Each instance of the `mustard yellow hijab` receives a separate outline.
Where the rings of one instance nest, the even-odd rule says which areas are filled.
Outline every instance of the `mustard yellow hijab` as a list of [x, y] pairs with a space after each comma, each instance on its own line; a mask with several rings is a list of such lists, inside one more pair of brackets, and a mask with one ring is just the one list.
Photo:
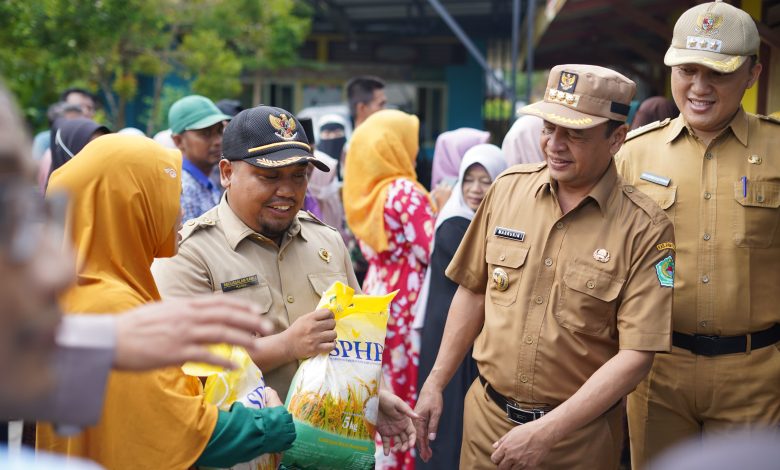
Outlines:
[[[76, 284], [65, 293], [61, 301], [64, 312], [107, 314], [119, 312], [160, 298], [150, 270], [153, 258], [173, 256], [176, 252], [182, 160], [179, 151], [165, 149], [148, 138], [114, 134], [100, 137], [90, 143], [70, 161], [52, 174], [47, 192], [66, 191], [71, 197], [66, 226], [77, 253], [79, 271]], [[66, 438], [56, 435], [50, 425], [39, 424], [37, 445], [39, 449], [93, 459], [109, 469], [185, 469], [193, 465], [205, 447], [216, 424], [217, 408], [203, 403], [199, 379], [184, 375], [179, 368], [168, 368], [146, 373], [112, 372], [108, 381], [101, 421], [76, 437]]]
[[372, 115], [354, 131], [346, 158], [343, 197], [346, 219], [350, 228], [358, 239], [365, 243], [378, 253], [387, 250], [388, 242], [384, 222], [384, 210], [389, 186], [396, 180], [402, 178], [410, 180], [427, 196], [427, 191], [417, 180], [415, 164], [419, 147], [418, 141], [419, 121], [417, 117], [398, 110], [382, 110]]

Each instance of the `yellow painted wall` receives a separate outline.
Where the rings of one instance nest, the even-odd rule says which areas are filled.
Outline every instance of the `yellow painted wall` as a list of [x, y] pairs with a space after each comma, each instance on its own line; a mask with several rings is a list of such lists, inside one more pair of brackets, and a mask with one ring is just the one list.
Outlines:
[[[758, 82], [753, 87], [747, 90], [742, 100], [742, 104], [745, 110], [752, 113], [756, 113], [758, 108]], [[757, 21], [761, 21], [762, 5], [762, 0], [742, 0], [741, 4], [741, 8], [748, 13]], [[768, 73], [768, 71], [764, 71], [763, 73]]]

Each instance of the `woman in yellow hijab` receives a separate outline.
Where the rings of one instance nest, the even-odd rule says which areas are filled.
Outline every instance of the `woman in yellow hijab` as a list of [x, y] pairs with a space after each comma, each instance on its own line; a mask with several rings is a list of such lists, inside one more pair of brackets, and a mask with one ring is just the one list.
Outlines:
[[[78, 265], [77, 283], [61, 298], [62, 311], [85, 313], [117, 313], [147, 302], [161, 299], [149, 269], [155, 257], [171, 257], [178, 251], [182, 160], [179, 151], [165, 149], [150, 139], [135, 136], [106, 135], [91, 142], [67, 164], [52, 174], [47, 191], [66, 191], [71, 197], [65, 229], [74, 244]], [[199, 379], [184, 375], [180, 368], [169, 368], [145, 373], [112, 372], [107, 383], [102, 417], [98, 424], [73, 437], [58, 436], [51, 425], [39, 425], [37, 445], [39, 449], [90, 458], [110, 469], [186, 469], [196, 464], [228, 466], [289, 447], [294, 437], [291, 417], [282, 407], [259, 410], [236, 407], [226, 412], [203, 402]]]
[[[369, 265], [363, 287], [365, 294], [379, 295], [396, 290], [400, 290], [391, 306], [383, 361], [384, 383], [392, 386], [392, 391], [410, 405], [415, 405], [418, 354], [412, 328], [413, 320], [412, 307], [417, 299], [428, 262], [434, 221], [433, 209], [428, 192], [416, 179], [415, 166], [418, 150], [419, 121], [417, 117], [397, 110], [382, 110], [372, 115], [354, 131], [346, 158], [343, 194], [346, 219], [358, 241]], [[377, 460], [377, 469], [414, 469], [414, 459], [409, 452], [396, 452], [383, 460]]]

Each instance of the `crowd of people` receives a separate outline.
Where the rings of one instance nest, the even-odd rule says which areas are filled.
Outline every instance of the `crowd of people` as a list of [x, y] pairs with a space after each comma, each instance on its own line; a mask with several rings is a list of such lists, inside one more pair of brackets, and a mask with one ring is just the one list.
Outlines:
[[[37, 421], [34, 450], [0, 449], [0, 460], [25, 468], [106, 468], [110, 469], [228, 467], [289, 448], [297, 437], [292, 416], [282, 405], [300, 361], [334, 350], [337, 338], [333, 312], [316, 308], [321, 294], [337, 280], [367, 295], [397, 292], [389, 311], [379, 395], [376, 468], [390, 470], [437, 469], [619, 469], [627, 415], [632, 469], [717, 468], [730, 460], [698, 460], [698, 446], [662, 454], [689, 439], [748, 427], [754, 435], [780, 424], [780, 316], [776, 313], [780, 235], [780, 170], [770, 153], [780, 142], [779, 121], [745, 112], [739, 102], [761, 73], [758, 30], [747, 12], [716, 1], [695, 6], [680, 16], [664, 63], [670, 67], [672, 99], [651, 96], [633, 113], [636, 83], [616, 71], [593, 65], [558, 65], [550, 70], [543, 99], [525, 106], [504, 139], [479, 129], [459, 128], [437, 136], [429, 186], [418, 181], [419, 121], [415, 115], [388, 107], [384, 81], [373, 76], [355, 77], [346, 87], [351, 117], [328, 115], [310, 122], [284, 109], [188, 95], [170, 106], [167, 130], [150, 139], [138, 131], [113, 132], [93, 119], [100, 100], [84, 89], [68, 89], [49, 110], [50, 130], [36, 136], [31, 147], [12, 97], [0, 91], [1, 269], [5, 272], [0, 319], [0, 418]], [[179, 367], [188, 360], [233, 366], [207, 346], [224, 342], [244, 347], [268, 383], [268, 407], [219, 409], [204, 399], [202, 382]], [[735, 454], [771, 469], [778, 442], [771, 434], [752, 441], [734, 438]], [[719, 53], [699, 46], [701, 40], [718, 41]]]

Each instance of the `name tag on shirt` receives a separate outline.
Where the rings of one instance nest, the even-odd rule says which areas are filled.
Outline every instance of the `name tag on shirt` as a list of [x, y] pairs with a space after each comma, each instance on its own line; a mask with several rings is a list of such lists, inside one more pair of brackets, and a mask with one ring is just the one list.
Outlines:
[[668, 187], [671, 181], [670, 178], [665, 177], [661, 176], [648, 172], [644, 172], [640, 175], [640, 179], [656, 184], [666, 187]]
[[221, 288], [223, 292], [228, 292], [252, 286], [259, 284], [258, 277], [257, 275], [253, 275], [221, 283]]
[[525, 237], [525, 232], [508, 228], [500, 227], [496, 227], [493, 235], [500, 237], [523, 242]]

